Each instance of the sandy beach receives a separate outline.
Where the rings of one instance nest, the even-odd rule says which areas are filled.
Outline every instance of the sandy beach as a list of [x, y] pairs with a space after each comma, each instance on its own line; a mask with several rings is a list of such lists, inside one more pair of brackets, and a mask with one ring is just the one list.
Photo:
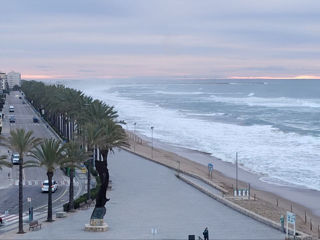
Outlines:
[[[295, 213], [297, 217], [297, 229], [318, 238], [320, 237], [319, 227], [320, 221], [320, 207], [319, 202], [320, 196], [320, 192], [292, 186], [283, 186], [269, 183], [262, 180], [264, 176], [259, 175], [248, 171], [240, 167], [238, 171], [239, 188], [246, 188], [250, 183], [251, 191], [251, 197], [255, 196], [255, 200], [241, 200], [233, 198], [233, 189], [236, 183], [235, 178], [235, 164], [225, 162], [208, 154], [188, 149], [177, 147], [157, 141], [153, 140], [153, 151], [150, 139], [143, 136], [137, 136], [133, 142], [134, 136], [132, 133], [128, 133], [131, 147], [128, 150], [149, 159], [174, 169], [180, 170], [197, 176], [225, 190], [225, 197], [245, 208], [279, 223], [281, 214], [285, 216], [287, 211], [291, 211]], [[207, 164], [214, 163], [214, 169], [212, 179], [209, 178]]]

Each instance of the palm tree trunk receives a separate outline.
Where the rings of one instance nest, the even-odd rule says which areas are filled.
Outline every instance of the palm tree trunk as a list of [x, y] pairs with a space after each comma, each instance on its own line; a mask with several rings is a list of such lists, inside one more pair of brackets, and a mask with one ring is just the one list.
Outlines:
[[[87, 199], [88, 201], [91, 197], [91, 175], [90, 171], [92, 167], [92, 163], [93, 159], [89, 159], [88, 161], [87, 168]], [[89, 152], [93, 149], [91, 149], [89, 147], [88, 152]], [[92, 156], [93, 158], [93, 155]]]
[[91, 197], [91, 188], [90, 190], [91, 186], [91, 175], [90, 171], [91, 167], [90, 164], [91, 166], [90, 159], [87, 166], [87, 199], [89, 200]]
[[108, 188], [109, 180], [109, 175], [108, 166], [107, 162], [108, 150], [101, 150], [100, 152], [103, 157], [103, 160], [101, 161], [96, 160], [95, 162], [96, 164], [96, 168], [100, 178], [101, 182], [100, 188], [96, 198], [96, 203], [95, 207], [104, 207], [107, 201], [109, 201], [110, 200], [106, 198], [106, 193]]
[[23, 180], [22, 182], [23, 176], [23, 167], [22, 169], [23, 163], [23, 158], [20, 158], [19, 165], [19, 230], [18, 232], [19, 234], [24, 233], [23, 226]]
[[47, 220], [48, 222], [52, 222], [53, 221], [52, 216], [52, 182], [53, 172], [49, 172], [49, 170], [47, 173], [49, 185], [48, 192], [48, 211]]
[[73, 187], [74, 172], [74, 168], [71, 168], [70, 171], [70, 178], [69, 193], [69, 209], [72, 210], [74, 209], [74, 187], [73, 189], [74, 185]]

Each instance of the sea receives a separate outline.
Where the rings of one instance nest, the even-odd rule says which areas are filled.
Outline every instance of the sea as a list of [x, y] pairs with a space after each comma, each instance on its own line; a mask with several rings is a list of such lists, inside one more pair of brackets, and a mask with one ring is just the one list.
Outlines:
[[125, 128], [147, 137], [151, 137], [153, 127], [153, 139], [176, 146], [208, 153], [225, 161], [234, 163], [238, 152], [238, 162], [247, 170], [261, 175], [262, 180], [274, 184], [295, 186], [309, 189], [320, 190], [320, 80], [257, 80], [199, 79], [120, 79], [116, 80], [66, 81], [66, 85], [83, 91], [84, 93], [114, 106], [118, 112], [119, 118], [127, 123]]

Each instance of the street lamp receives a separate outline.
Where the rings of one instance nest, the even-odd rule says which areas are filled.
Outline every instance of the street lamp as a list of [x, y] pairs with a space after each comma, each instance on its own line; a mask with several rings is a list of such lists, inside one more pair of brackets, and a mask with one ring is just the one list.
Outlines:
[[152, 146], [151, 155], [151, 159], [153, 159], [153, 131], [154, 127], [152, 126], [151, 126], [152, 140]]
[[236, 152], [236, 189], [238, 195], [238, 152]]
[[134, 122], [134, 134], [133, 138], [134, 144], [134, 153], [135, 151], [135, 143], [136, 137], [135, 133], [136, 127], [136, 122]]

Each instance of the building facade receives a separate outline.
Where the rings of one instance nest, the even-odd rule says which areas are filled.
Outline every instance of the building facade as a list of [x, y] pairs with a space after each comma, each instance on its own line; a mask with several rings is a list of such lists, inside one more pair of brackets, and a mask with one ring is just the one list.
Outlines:
[[21, 86], [21, 74], [17, 72], [12, 71], [7, 74], [7, 80], [9, 88], [10, 89], [12, 89], [15, 85], [20, 86]]
[[6, 89], [7, 80], [7, 76], [6, 73], [0, 71], [0, 90], [2, 91]]

